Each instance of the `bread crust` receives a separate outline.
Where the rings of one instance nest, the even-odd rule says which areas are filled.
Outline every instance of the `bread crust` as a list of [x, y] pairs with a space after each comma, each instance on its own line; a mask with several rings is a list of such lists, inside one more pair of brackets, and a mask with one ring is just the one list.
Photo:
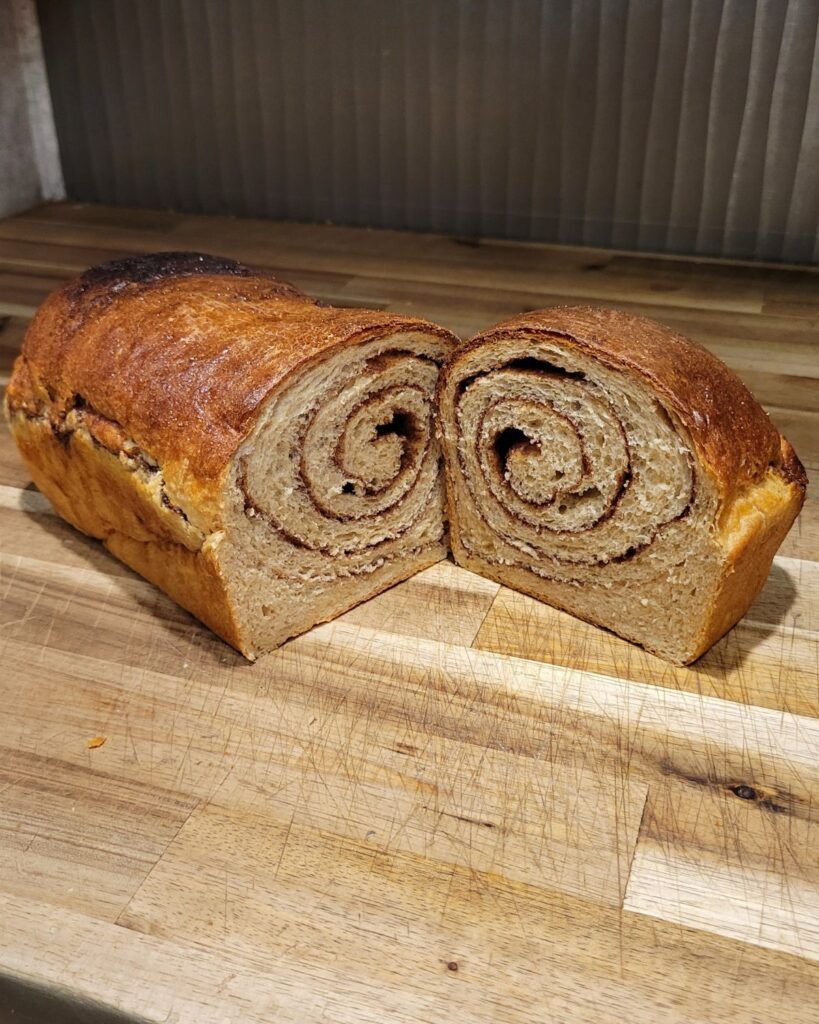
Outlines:
[[[438, 380], [439, 432], [444, 435], [441, 397], [458, 374], [461, 361], [478, 347], [516, 337], [555, 337], [615, 370], [642, 378], [688, 434], [700, 467], [712, 481], [719, 498], [716, 539], [724, 554], [722, 575], [696, 644], [682, 663], [690, 663], [707, 650], [744, 615], [763, 587], [774, 555], [802, 507], [808, 476], [790, 444], [782, 436], [742, 381], [708, 350], [657, 322], [612, 309], [562, 306], [525, 313], [497, 324], [454, 349]], [[453, 539], [458, 546], [457, 508], [453, 507], [454, 483], [449, 465], [447, 471], [449, 514]]]
[[289, 285], [237, 263], [194, 253], [161, 253], [118, 261], [92, 269], [48, 297], [32, 320], [6, 392], [6, 411], [15, 439], [36, 484], [63, 517], [84, 532], [99, 539], [124, 562], [155, 583], [232, 645], [253, 656], [215, 559], [223, 525], [222, 502], [225, 478], [235, 453], [252, 429], [265, 400], [293, 374], [335, 350], [400, 331], [421, 331], [455, 341], [449, 331], [424, 321], [377, 311], [322, 306]]
[[396, 331], [417, 329], [451, 338], [445, 329], [423, 321], [379, 311], [322, 306], [289, 285], [237, 263], [193, 253], [160, 253], [95, 267], [48, 297], [32, 320], [6, 392], [9, 410], [37, 413], [46, 407], [53, 422], [62, 420], [77, 396], [109, 420], [126, 427], [129, 437], [161, 464], [169, 492], [187, 499], [205, 532], [214, 529], [222, 474], [266, 398], [293, 371], [334, 348], [349, 346]]
[[723, 512], [720, 540], [726, 553], [722, 576], [698, 645], [686, 662], [694, 661], [731, 629], [748, 610], [764, 586], [774, 557], [802, 508], [807, 486], [806, 473], [793, 448], [784, 436], [780, 438], [782, 464], [767, 473], [760, 484], [737, 494]]
[[47, 496], [60, 516], [84, 533], [98, 539], [121, 560], [164, 591], [233, 646], [243, 650], [243, 640], [214, 556], [215, 542], [188, 528], [179, 516], [156, 500], [155, 488], [123, 464], [117, 456], [93, 441], [85, 431], [73, 431], [65, 440], [59, 440], [45, 417], [25, 417], [18, 412], [10, 417], [13, 434], [35, 484]]

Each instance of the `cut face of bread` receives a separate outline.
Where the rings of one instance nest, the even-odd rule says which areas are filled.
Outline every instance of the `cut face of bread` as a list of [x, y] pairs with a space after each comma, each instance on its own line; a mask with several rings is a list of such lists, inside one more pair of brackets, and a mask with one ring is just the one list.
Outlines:
[[167, 253], [129, 259], [92, 270], [47, 299], [30, 327], [8, 389], [7, 411], [17, 443], [35, 482], [61, 515], [164, 590], [250, 658], [342, 612], [445, 556], [447, 549], [439, 447], [434, 431], [434, 394], [439, 368], [456, 339], [434, 324], [381, 312], [320, 306], [291, 287], [231, 261], [194, 254]]
[[335, 352], [291, 377], [286, 388], [267, 400], [252, 432], [236, 452], [228, 479], [225, 541], [220, 550], [220, 562], [230, 578], [238, 580], [234, 594], [258, 648], [269, 649], [315, 622], [329, 619], [363, 599], [446, 555], [438, 443], [432, 430], [434, 389], [444, 348], [440, 337], [418, 333], [399, 333]]
[[745, 612], [764, 582], [774, 553], [801, 507], [805, 475], [791, 449], [738, 379], [706, 351], [652, 322], [611, 311], [564, 307], [523, 316], [480, 335], [454, 352], [439, 382], [440, 424], [446, 461], [451, 541], [456, 560], [470, 569], [546, 601], [642, 645], [670, 661], [684, 663], [695, 659]]

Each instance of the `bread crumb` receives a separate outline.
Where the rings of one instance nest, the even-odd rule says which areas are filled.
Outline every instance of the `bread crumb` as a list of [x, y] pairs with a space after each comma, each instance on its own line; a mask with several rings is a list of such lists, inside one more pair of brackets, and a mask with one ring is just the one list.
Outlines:
[[95, 736], [90, 738], [86, 742], [86, 747], [89, 749], [95, 749], [100, 747], [105, 744], [107, 737], [103, 736]]

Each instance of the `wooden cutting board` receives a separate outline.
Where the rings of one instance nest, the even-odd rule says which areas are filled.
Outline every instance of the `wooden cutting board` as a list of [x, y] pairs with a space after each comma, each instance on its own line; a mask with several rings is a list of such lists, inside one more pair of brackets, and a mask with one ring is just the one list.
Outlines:
[[[163, 596], [58, 519], [30, 483], [4, 428], [0, 450], [0, 660], [0, 1020], [8, 1020], [22, 981], [66, 1000], [92, 1000], [151, 1021], [192, 1022], [647, 1022], [817, 1022], [819, 1013], [819, 517], [813, 494], [749, 616], [693, 668], [676, 669], [602, 632], [444, 562], [251, 666]], [[803, 269], [731, 265], [586, 250], [152, 213], [62, 204], [0, 223], [0, 371], [7, 374], [27, 321], [47, 291], [91, 263], [132, 251], [197, 248], [261, 263], [325, 300], [428, 315], [464, 335], [520, 310], [567, 300], [617, 305], [657, 317], [704, 342], [745, 376], [815, 476], [819, 465], [819, 278]]]

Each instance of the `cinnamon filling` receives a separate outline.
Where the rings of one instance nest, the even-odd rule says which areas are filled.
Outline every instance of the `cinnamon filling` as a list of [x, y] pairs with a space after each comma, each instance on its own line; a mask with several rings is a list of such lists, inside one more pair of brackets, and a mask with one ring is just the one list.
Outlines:
[[[517, 359], [466, 378], [458, 384], [454, 397], [457, 422], [463, 422], [462, 405], [472, 393], [469, 420], [475, 427], [461, 431], [457, 454], [463, 479], [473, 499], [475, 511], [494, 534], [495, 530], [487, 506], [519, 529], [509, 543], [528, 552], [527, 533], [533, 544], [547, 535], [568, 537], [594, 533], [613, 520], [630, 489], [647, 487], [633, 453], [626, 422], [598, 386], [582, 372], [574, 372], [535, 358]], [[687, 452], [688, 478], [681, 509], [659, 522], [645, 526], [651, 533], [646, 540], [644, 529], [639, 543], [630, 542], [603, 558], [570, 557], [563, 551], [541, 551], [541, 557], [558, 566], [599, 566], [631, 560], [651, 547], [663, 529], [689, 515], [697, 494], [693, 458]], [[620, 454], [621, 464], [616, 472], [609, 463], [595, 475], [595, 460], [598, 456], [601, 442]], [[551, 381], [566, 380], [566, 386], [557, 399]], [[518, 381], [514, 393], [503, 394], [506, 381]], [[551, 579], [527, 561], [517, 563]], [[561, 524], [561, 517], [573, 515], [573, 521]], [[582, 521], [582, 509], [588, 509], [588, 521]], [[610, 424], [601, 436], [601, 422]], [[571, 397], [579, 389], [585, 396]], [[611, 437], [612, 424], [619, 436]]]
[[67, 450], [74, 434], [81, 430], [86, 433], [93, 446], [117, 458], [126, 469], [150, 478], [159, 475], [159, 493], [162, 506], [188, 523], [189, 517], [183, 508], [171, 501], [162, 478], [159, 465], [127, 435], [121, 424], [98, 411], [82, 395], [76, 394], [69, 400], [64, 409], [58, 412], [45, 410], [37, 411], [22, 407], [10, 411], [23, 414], [27, 419], [47, 422], [55, 439]]
[[[314, 513], [327, 523], [352, 524], [374, 522], [414, 497], [419, 513], [390, 530], [389, 536], [370, 542], [323, 542], [312, 523], [313, 538], [301, 531], [293, 521], [286, 522], [270, 499], [262, 499], [249, 481], [248, 457], [238, 458], [236, 485], [241, 496], [246, 517], [259, 520], [293, 546], [329, 558], [366, 550], [375, 557], [416, 524], [438, 482], [433, 474], [426, 494], [418, 496], [418, 488], [428, 472], [433, 430], [429, 391], [417, 384], [397, 382], [369, 388], [364, 397], [335, 414], [336, 441], [328, 451], [326, 411], [333, 403], [342, 402], [352, 379], [345, 379], [321, 396], [321, 402], [304, 415], [292, 440], [293, 487], [310, 502], [304, 514]], [[363, 366], [368, 377], [394, 370], [398, 363], [408, 358], [437, 367], [439, 361], [410, 351], [390, 350], [369, 358]], [[311, 434], [315, 435], [312, 450], [324, 445], [326, 467], [337, 481], [330, 485], [310, 467]], [[371, 510], [363, 502], [379, 500], [377, 509]]]

